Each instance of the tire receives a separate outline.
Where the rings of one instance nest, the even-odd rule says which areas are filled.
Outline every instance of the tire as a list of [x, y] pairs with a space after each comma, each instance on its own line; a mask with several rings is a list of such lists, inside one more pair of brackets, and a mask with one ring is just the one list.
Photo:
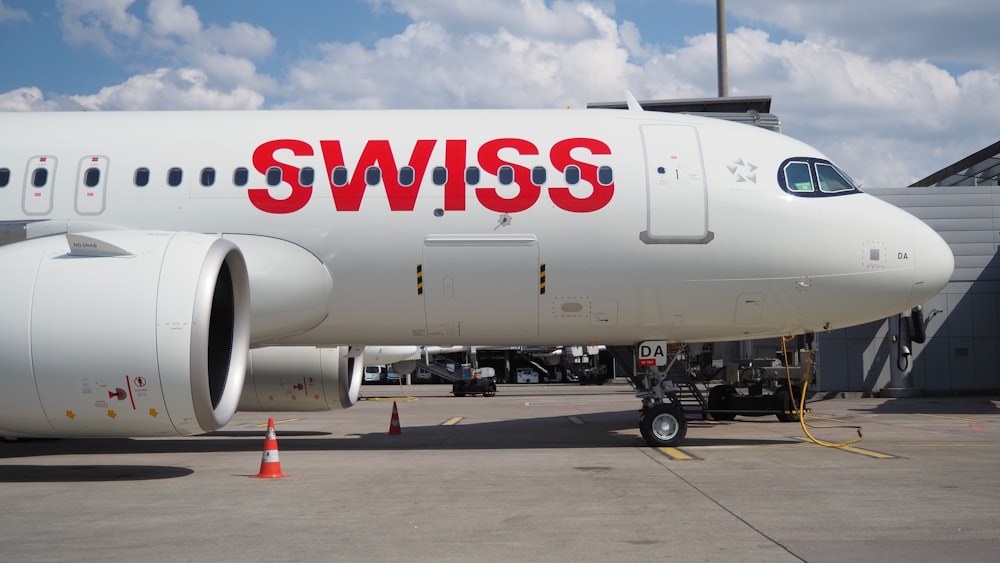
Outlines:
[[640, 431], [647, 444], [656, 447], [672, 447], [680, 444], [686, 434], [687, 422], [684, 413], [672, 405], [668, 404], [659, 404], [650, 408], [640, 419]]
[[[707, 409], [710, 411], [718, 409], [725, 410], [727, 406], [726, 397], [737, 394], [736, 389], [730, 385], [717, 385], [710, 390], [707, 402]], [[737, 415], [729, 413], [710, 413], [713, 420], [720, 421], [733, 421]]]
[[800, 388], [793, 386], [790, 391], [788, 386], [783, 385], [776, 390], [773, 395], [773, 408], [778, 411], [776, 416], [780, 422], [799, 422], [800, 418], [798, 414], [789, 414], [785, 411], [793, 411], [797, 409], [802, 390]]

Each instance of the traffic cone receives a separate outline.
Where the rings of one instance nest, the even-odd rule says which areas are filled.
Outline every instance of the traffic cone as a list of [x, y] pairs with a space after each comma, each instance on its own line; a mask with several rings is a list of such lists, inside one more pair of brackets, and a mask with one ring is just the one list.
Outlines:
[[399, 418], [396, 402], [394, 400], [389, 430], [389, 435], [399, 435], [402, 433]]
[[259, 474], [249, 477], [256, 478], [283, 478], [287, 476], [282, 473], [279, 460], [278, 445], [276, 437], [273, 418], [269, 418]]

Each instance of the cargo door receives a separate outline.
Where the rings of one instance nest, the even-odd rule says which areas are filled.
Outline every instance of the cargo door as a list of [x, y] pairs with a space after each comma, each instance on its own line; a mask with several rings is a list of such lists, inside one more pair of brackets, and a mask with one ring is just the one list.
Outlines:
[[449, 343], [448, 337], [477, 337], [485, 344], [491, 338], [503, 338], [517, 336], [537, 336], [540, 286], [539, 253], [536, 236], [530, 235], [430, 235], [425, 240], [421, 269], [427, 336], [442, 336], [441, 343]]

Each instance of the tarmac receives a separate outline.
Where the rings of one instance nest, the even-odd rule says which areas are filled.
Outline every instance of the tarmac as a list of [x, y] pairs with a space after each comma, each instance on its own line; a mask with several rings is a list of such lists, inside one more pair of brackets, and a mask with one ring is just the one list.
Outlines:
[[[678, 448], [651, 448], [642, 443], [637, 426], [639, 404], [628, 385], [501, 385], [496, 397], [451, 397], [446, 385], [364, 386], [365, 400], [349, 410], [299, 413], [239, 413], [220, 431], [193, 437], [162, 439], [17, 440], [0, 444], [0, 544], [4, 561], [641, 561], [952, 561], [995, 561], [1000, 550], [1000, 398], [839, 398], [810, 402], [809, 424], [843, 427], [810, 429], [816, 437], [835, 443], [857, 438], [859, 425], [865, 439], [845, 449], [810, 444], [799, 423], [782, 423], [772, 416], [717, 423], [691, 420], [685, 442]], [[267, 419], [274, 417], [283, 479], [250, 479], [260, 471]], [[401, 434], [389, 435], [393, 403], [397, 405]]]

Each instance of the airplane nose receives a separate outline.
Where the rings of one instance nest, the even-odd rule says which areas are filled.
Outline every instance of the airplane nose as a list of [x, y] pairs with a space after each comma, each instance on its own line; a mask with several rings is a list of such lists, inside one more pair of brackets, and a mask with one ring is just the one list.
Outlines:
[[913, 286], [908, 307], [911, 308], [924, 303], [939, 293], [950, 280], [954, 269], [954, 256], [949, 246], [940, 235], [921, 221], [915, 219], [918, 224], [914, 231], [914, 251]]

